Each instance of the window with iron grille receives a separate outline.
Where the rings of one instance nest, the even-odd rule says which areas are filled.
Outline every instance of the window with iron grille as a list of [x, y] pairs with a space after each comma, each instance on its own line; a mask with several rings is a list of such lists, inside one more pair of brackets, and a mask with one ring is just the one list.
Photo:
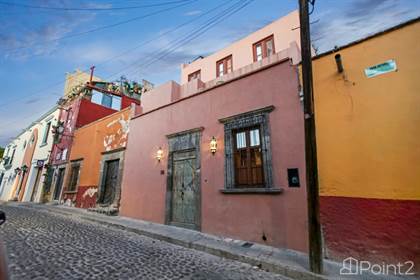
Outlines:
[[263, 171], [261, 142], [260, 135], [260, 126], [258, 126], [243, 128], [234, 132], [234, 156], [235, 178], [235, 187], [263, 187], [264, 185]]
[[225, 189], [273, 188], [272, 167], [269, 122], [269, 113], [274, 110], [274, 106], [267, 107], [219, 120], [224, 126], [225, 140], [224, 138], [225, 150]]

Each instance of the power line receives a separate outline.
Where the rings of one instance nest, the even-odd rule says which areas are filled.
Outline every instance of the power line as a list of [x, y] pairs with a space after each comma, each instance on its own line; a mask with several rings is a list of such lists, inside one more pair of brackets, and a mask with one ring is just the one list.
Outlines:
[[[226, 5], [234, 0], [229, 0], [215, 7], [208, 10], [192, 19], [185, 22], [165, 32], [154, 38], [148, 39], [150, 40], [143, 41], [132, 48], [131, 48], [100, 63], [95, 65], [97, 67], [106, 64], [115, 59], [133, 51], [138, 48], [143, 47], [159, 38], [164, 36], [177, 30], [200, 19], [205, 16]], [[45, 88], [38, 91], [34, 92], [31, 96], [44, 92], [48, 88], [62, 84], [66, 80], [60, 80], [60, 81], [52, 84]], [[8, 105], [13, 104], [19, 101], [27, 98], [27, 95], [25, 97], [13, 100], [13, 101], [1, 104], [0, 103], [0, 107]], [[82, 70], [82, 72], [90, 71], [89, 68]]]
[[[125, 10], [138, 9], [142, 8], [155, 7], [168, 5], [190, 1], [188, 0], [178, 0], [176, 1], [165, 2], [159, 3], [142, 5], [123, 7], [113, 7], [91, 8], [77, 8], [73, 7], [69, 8], [63, 7], [38, 6], [18, 3], [14, 3], [5, 1], [0, 1], [0, 5], [5, 5], [9, 6], [26, 8], [31, 9], [51, 10], [58, 11], [102, 11]], [[106, 3], [105, 3], [102, 5], [110, 5]]]
[[193, 36], [181, 42], [166, 53], [163, 54], [159, 57], [145, 65], [144, 68], [148, 67], [149, 66], [155, 62], [162, 59], [172, 53], [176, 51], [176, 50], [200, 36], [210, 29], [212, 28], [225, 19], [238, 12], [247, 6], [252, 2], [255, 0], [248, 0], [250, 1], [246, 2], [239, 7], [225, 15], [219, 19], [203, 29], [199, 30], [200, 32], [197, 33]]
[[[147, 63], [144, 67], [145, 68], [153, 63], [158, 60], [160, 60], [185, 44], [193, 40], [203, 34], [210, 29], [228, 17], [238, 12], [242, 9], [249, 5], [249, 4], [255, 0], [249, 0], [238, 6], [241, 1], [236, 2], [236, 3], [212, 18], [206, 22], [206, 24], [198, 29], [192, 33], [184, 37], [181, 41], [177, 40], [178, 41], [175, 45], [160, 52], [159, 51], [160, 56], [151, 60], [151, 61]], [[31, 115], [23, 118], [26, 119], [35, 115], [38, 115], [39, 113], [35, 114], [31, 114]], [[215, 20], [213, 20], [222, 13], [227, 13]], [[2, 126], [3, 127], [14, 123], [12, 122]], [[110, 76], [114, 76], [114, 74]]]
[[[182, 38], [171, 41], [166, 48], [157, 52], [152, 56], [144, 63], [139, 65], [144, 65], [146, 67], [168, 55], [185, 44], [191, 41], [201, 35], [214, 26], [226, 18], [242, 9], [246, 6], [250, 4], [253, 0], [245, 2], [241, 5], [238, 5], [243, 1], [239, 1], [219, 13], [206, 21], [203, 25], [198, 27], [189, 34], [188, 34]], [[130, 64], [119, 71], [107, 77], [107, 79], [120, 73], [130, 68], [137, 66], [141, 58]]]
[[194, 2], [199, 1], [197, 0], [189, 0], [187, 1], [183, 1], [183, 3], [182, 4], [167, 8], [156, 11], [151, 13], [121, 21], [113, 24], [101, 26], [96, 28], [81, 32], [68, 35], [38, 43], [33, 44], [28, 46], [24, 46], [16, 48], [10, 49], [6, 49], [5, 51], [9, 52], [30, 48], [34, 46], [40, 45], [48, 43], [76, 37], [88, 34], [102, 30], [111, 28], [128, 23], [149, 17], [165, 12], [171, 10], [184, 6], [185, 6]]
[[143, 41], [132, 48], [129, 49], [105, 61], [95, 65], [97, 67], [101, 65], [103, 65], [117, 58], [125, 55], [141, 47], [143, 47], [150, 43], [155, 42], [157, 38], [158, 39], [177, 30], [181, 29], [181, 28], [194, 22], [209, 14], [222, 7], [235, 0], [229, 0], [213, 8], [206, 11], [198, 16], [179, 25], [159, 35], [158, 36], [145, 41]]

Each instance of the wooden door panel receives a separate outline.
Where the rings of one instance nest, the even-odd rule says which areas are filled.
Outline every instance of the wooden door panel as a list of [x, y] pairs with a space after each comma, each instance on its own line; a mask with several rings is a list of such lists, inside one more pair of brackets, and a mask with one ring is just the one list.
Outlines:
[[119, 161], [120, 160], [114, 160], [110, 161], [107, 161], [106, 164], [105, 178], [104, 185], [103, 193], [101, 201], [102, 204], [106, 204], [107, 205], [112, 204], [113, 201], [115, 197], [115, 192], [117, 184], [118, 177]]
[[194, 228], [197, 223], [198, 207], [198, 183], [196, 179], [195, 180], [196, 165], [195, 151], [189, 151], [187, 152], [178, 152], [174, 154], [173, 163], [173, 179], [172, 202], [172, 217], [171, 222]]
[[56, 184], [54, 192], [54, 200], [58, 200], [60, 195], [62, 186], [63, 184], [65, 168], [60, 168], [58, 171]]

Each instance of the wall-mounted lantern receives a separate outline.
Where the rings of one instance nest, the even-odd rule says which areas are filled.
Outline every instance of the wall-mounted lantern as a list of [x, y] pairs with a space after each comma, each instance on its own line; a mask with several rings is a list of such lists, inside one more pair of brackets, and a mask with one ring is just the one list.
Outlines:
[[22, 170], [23, 173], [26, 173], [28, 170], [28, 166], [24, 165], [23, 165], [21, 170]]
[[15, 168], [14, 172], [15, 170], [15, 174], [19, 174], [21, 170], [22, 169], [18, 167], [16, 168]]
[[158, 152], [157, 150], [156, 158], [158, 161], [159, 163], [163, 157], [163, 151], [161, 147], [159, 147]]
[[210, 150], [213, 155], [216, 153], [217, 147], [217, 141], [215, 137], [213, 136], [210, 142]]

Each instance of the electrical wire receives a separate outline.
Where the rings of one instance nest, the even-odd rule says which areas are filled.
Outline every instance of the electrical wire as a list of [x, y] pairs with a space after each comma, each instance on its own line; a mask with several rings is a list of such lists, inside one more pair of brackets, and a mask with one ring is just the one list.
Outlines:
[[111, 28], [132, 22], [149, 17], [168, 11], [184, 6], [185, 6], [194, 2], [196, 2], [199, 0], [187, 0], [189, 1], [184, 1], [182, 4], [167, 8], [163, 9], [150, 13], [140, 16], [132, 18], [112, 24], [101, 26], [96, 28], [81, 32], [68, 35], [53, 39], [42, 42], [36, 43], [28, 46], [24, 46], [10, 49], [6, 49], [5, 51], [10, 53], [11, 52], [24, 49], [30, 48], [34, 46], [41, 45], [48, 43], [76, 37], [84, 35], [103, 30]]
[[312, 7], [311, 6], [311, 11], [307, 14], [310, 15], [313, 13], [315, 6], [315, 1], [317, 0], [308, 0], [308, 3], [310, 3]]
[[[151, 43], [164, 36], [182, 28], [183, 27], [192, 23], [202, 18], [220, 8], [230, 3], [235, 0], [230, 0], [224, 2], [216, 7], [212, 8], [197, 16], [192, 19], [180, 24], [169, 30], [163, 33], [158, 36], [145, 41], [142, 41], [135, 46], [116, 55], [96, 65], [96, 67], [103, 65], [112, 61], [133, 51], [138, 48], [143, 47]], [[31, 97], [40, 93], [45, 92], [45, 89], [52, 88], [50, 87], [56, 86], [65, 82], [65, 80], [61, 80], [57, 82], [50, 85], [44, 89], [37, 91], [31, 94]], [[12, 104], [27, 98], [26, 95], [24, 98], [16, 99], [10, 102], [0, 104], [0, 107], [3, 107]], [[84, 72], [89, 71], [89, 68], [82, 70]]]
[[[248, 5], [255, 0], [249, 0], [244, 2], [243, 1], [239, 1], [219, 13], [208, 20], [201, 26], [197, 27], [193, 32], [188, 34], [182, 38], [176, 39], [170, 42], [166, 48], [157, 52], [146, 60], [146, 62], [143, 62], [142, 66], [145, 67], [149, 66], [155, 62], [162, 59], [168, 55], [172, 53], [187, 43], [188, 43], [204, 33], [228, 17], [242, 9]], [[107, 79], [125, 71], [130, 68], [135, 67], [139, 67], [140, 58], [134, 62], [130, 64], [117, 72], [111, 75], [106, 78]]]
[[[124, 10], [128, 10], [145, 8], [162, 6], [174, 4], [183, 2], [187, 2], [189, 0], [178, 0], [176, 1], [172, 1], [160, 3], [142, 5], [123, 7], [114, 7], [92, 8], [77, 8], [73, 7], [69, 8], [65, 7], [60, 7], [40, 6], [30, 5], [26, 4], [16, 3], [4, 1], [0, 1], [0, 5], [3, 5], [15, 7], [19, 7], [31, 9], [51, 10], [58, 11], [90, 11], [88, 12], [95, 11], [105, 11]], [[103, 5], [109, 5], [108, 3], [104, 3]]]
[[[216, 20], [211, 20], [220, 15], [220, 13], [214, 17], [207, 21], [206, 27], [195, 30], [192, 34], [189, 34], [176, 44], [167, 50], [164, 50], [159, 57], [155, 58], [143, 66], [145, 67], [149, 66], [156, 61], [161, 59], [165, 57], [179, 48], [195, 39], [228, 17], [238, 12], [255, 0], [248, 0], [241, 5], [237, 6], [241, 1], [238, 2], [231, 6], [227, 9], [223, 11], [224, 15]], [[26, 119], [35, 115], [34, 114], [23, 118]], [[4, 125], [4, 123], [1, 127], [7, 126], [13, 123], [11, 123]], [[231, 10], [227, 13], [224, 13], [228, 10]], [[40, 113], [35, 114], [37, 115]]]
[[210, 25], [201, 30], [193, 36], [181, 42], [176, 46], [174, 46], [171, 50], [166, 53], [163, 54], [154, 60], [144, 65], [144, 68], [146, 68], [157, 61], [162, 59], [174, 52], [181, 47], [197, 38], [221, 22], [225, 19], [238, 12], [247, 6], [255, 0], [249, 0], [234, 10], [226, 14], [218, 20], [214, 22]]

